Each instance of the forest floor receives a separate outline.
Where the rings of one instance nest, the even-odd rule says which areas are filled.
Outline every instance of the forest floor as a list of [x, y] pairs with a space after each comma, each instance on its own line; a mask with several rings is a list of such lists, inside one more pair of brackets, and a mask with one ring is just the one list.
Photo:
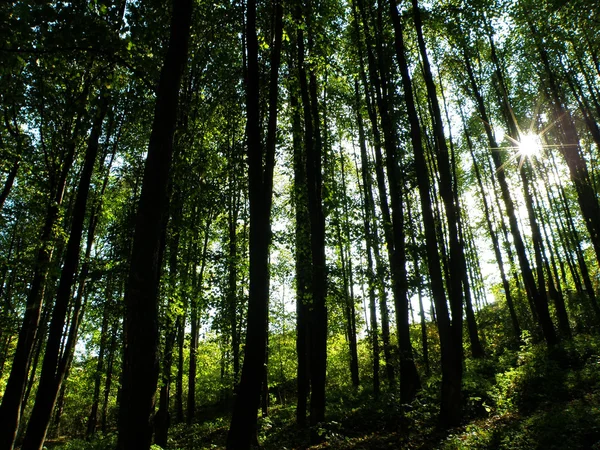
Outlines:
[[[327, 420], [318, 430], [325, 440], [318, 446], [309, 446], [306, 431], [299, 431], [295, 424], [295, 405], [293, 400], [286, 404], [276, 404], [271, 407], [269, 416], [259, 419], [259, 439], [264, 450], [321, 449], [367, 450], [372, 449], [544, 449], [591, 449], [600, 450], [600, 337], [579, 335], [550, 352], [541, 344], [534, 345], [528, 342], [515, 350], [504, 349], [492, 357], [480, 360], [467, 359], [463, 386], [465, 403], [463, 424], [455, 428], [441, 430], [437, 426], [439, 378], [434, 376], [427, 379], [419, 396], [411, 405], [401, 405], [394, 392], [383, 391], [377, 400], [368, 389], [353, 390], [347, 386], [330, 386], [328, 393]], [[216, 408], [212, 413], [205, 411], [205, 420], [191, 426], [180, 424], [171, 428], [169, 450], [224, 449], [230, 417]], [[75, 440], [63, 444], [47, 445], [50, 450], [109, 450], [115, 438], [110, 435], [94, 442]]]
[[[587, 335], [580, 335], [549, 353], [543, 344], [533, 345], [528, 342], [515, 351], [506, 350], [492, 358], [481, 360], [467, 360], [464, 382], [465, 397], [464, 422], [460, 427], [442, 430], [437, 427], [439, 378], [428, 379], [420, 396], [410, 405], [401, 405], [394, 393], [383, 391], [377, 401], [368, 390], [353, 391], [344, 386], [329, 390], [328, 419], [319, 430], [325, 439], [321, 445], [309, 447], [305, 433], [298, 430], [294, 423], [295, 405], [277, 405], [271, 408], [269, 417], [259, 419], [260, 439], [264, 450], [319, 449], [504, 449], [508, 450], [525, 449], [600, 449], [600, 338]], [[225, 416], [194, 428], [178, 427], [174, 430], [174, 448], [189, 449], [224, 449], [229, 420]]]

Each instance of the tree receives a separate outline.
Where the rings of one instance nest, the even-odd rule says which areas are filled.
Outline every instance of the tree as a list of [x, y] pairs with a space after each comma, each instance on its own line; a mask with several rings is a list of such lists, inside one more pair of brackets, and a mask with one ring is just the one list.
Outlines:
[[158, 85], [156, 105], [137, 214], [128, 283], [125, 295], [126, 314], [124, 329], [124, 357], [119, 416], [119, 432], [118, 449], [150, 448], [152, 435], [151, 419], [153, 414], [154, 399], [158, 378], [158, 292], [161, 263], [160, 259], [162, 235], [166, 225], [168, 206], [167, 190], [173, 151], [173, 139], [181, 78], [186, 64], [193, 2], [189, 0], [173, 0], [173, 6], [169, 44]]
[[250, 278], [248, 316], [244, 362], [227, 442], [227, 449], [248, 449], [256, 438], [257, 408], [258, 410], [267, 347], [269, 289], [269, 276], [268, 263], [271, 232], [270, 227], [276, 140], [279, 68], [281, 56], [283, 6], [278, 2], [273, 3], [273, 12], [274, 22], [272, 51], [270, 57], [271, 66], [269, 82], [267, 135], [265, 144], [261, 139], [260, 77], [258, 59], [259, 50], [256, 19], [257, 9], [256, 0], [251, 0], [247, 2], [246, 19], [247, 72], [246, 83], [246, 125], [249, 173], [250, 231], [249, 247], [250, 251]]

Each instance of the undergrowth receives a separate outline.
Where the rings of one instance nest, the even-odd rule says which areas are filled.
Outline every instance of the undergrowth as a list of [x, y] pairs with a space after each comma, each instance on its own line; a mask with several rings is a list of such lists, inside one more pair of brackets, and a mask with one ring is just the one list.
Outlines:
[[[260, 418], [258, 433], [262, 448], [266, 450], [280, 450], [305, 448], [356, 449], [545, 449], [600, 449], [600, 337], [588, 335], [578, 335], [550, 351], [542, 344], [534, 344], [528, 335], [524, 335], [521, 346], [515, 349], [503, 348], [483, 359], [467, 359], [465, 364], [463, 425], [449, 430], [439, 429], [437, 425], [440, 379], [438, 375], [423, 380], [423, 388], [412, 404], [402, 404], [395, 390], [388, 389], [375, 398], [371, 390], [364, 388], [355, 389], [333, 385], [328, 393], [327, 420], [315, 430], [325, 439], [321, 445], [309, 447], [307, 430], [299, 430], [295, 424], [295, 406], [293, 401], [286, 404], [272, 404], [269, 416]], [[220, 412], [200, 423], [191, 425], [177, 424], [171, 427], [168, 450], [224, 449], [230, 417]], [[47, 447], [63, 450], [106, 450], [114, 448], [116, 435], [110, 434], [91, 441], [72, 440], [67, 443], [50, 443]]]

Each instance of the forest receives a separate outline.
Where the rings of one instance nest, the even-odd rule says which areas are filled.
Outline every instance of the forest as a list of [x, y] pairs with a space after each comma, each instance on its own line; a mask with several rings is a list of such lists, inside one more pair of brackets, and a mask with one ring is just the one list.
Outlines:
[[0, 450], [381, 449], [600, 449], [600, 15], [590, 0], [42, 0], [0, 2]]

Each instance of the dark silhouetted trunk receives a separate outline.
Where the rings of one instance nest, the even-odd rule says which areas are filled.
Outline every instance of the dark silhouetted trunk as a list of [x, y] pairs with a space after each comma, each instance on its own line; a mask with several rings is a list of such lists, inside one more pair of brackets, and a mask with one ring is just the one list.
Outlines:
[[[119, 322], [115, 320], [112, 326], [110, 347], [109, 345], [108, 362], [106, 372], [103, 403], [101, 417], [101, 430], [103, 434], [106, 434], [108, 429], [108, 412], [109, 398], [112, 387], [115, 357], [117, 351], [118, 339]], [[119, 297], [122, 295], [119, 292]]]
[[76, 120], [75, 131], [67, 144], [64, 159], [58, 173], [54, 174], [50, 200], [39, 240], [40, 244], [34, 265], [34, 273], [27, 297], [25, 311], [15, 351], [10, 375], [8, 379], [0, 408], [0, 448], [12, 450], [22, 412], [22, 403], [24, 399], [26, 389], [28, 372], [40, 323], [45, 287], [53, 252], [55, 231], [55, 226], [59, 218], [60, 209], [65, 191], [68, 173], [73, 164], [76, 147], [76, 140], [81, 128], [82, 119], [80, 115]]
[[600, 205], [588, 173], [586, 162], [583, 156], [576, 127], [570, 112], [564, 107], [563, 96], [554, 73], [552, 69], [549, 56], [535, 26], [529, 21], [528, 23], [543, 64], [546, 85], [549, 96], [553, 104], [553, 117], [559, 128], [559, 139], [563, 145], [558, 147], [568, 166], [571, 180], [575, 188], [579, 205], [596, 255], [596, 259], [600, 265]]
[[22, 445], [22, 449], [40, 450], [43, 446], [58, 394], [65, 374], [66, 366], [61, 368], [59, 362], [61, 358], [61, 343], [76, 272], [79, 263], [81, 242], [92, 175], [98, 152], [99, 140], [102, 130], [102, 126], [108, 107], [108, 98], [104, 97], [99, 100], [98, 109], [89, 139], [83, 167], [77, 191], [68, 243], [50, 323], [48, 337], [45, 349], [41, 374], [34, 405]]
[[[504, 264], [502, 254], [498, 237], [492, 223], [492, 219], [490, 214], [490, 210], [486, 197], [481, 174], [477, 160], [474, 154], [472, 140], [465, 126], [464, 132], [469, 150], [473, 163], [473, 167], [478, 185], [481, 195], [486, 223], [492, 242], [495, 256], [501, 277], [502, 284], [510, 315], [514, 333], [517, 340], [521, 340], [521, 330], [512, 296], [509, 282], [504, 269]], [[462, 117], [462, 108], [461, 115]]]
[[257, 440], [257, 412], [260, 402], [261, 386], [264, 376], [267, 345], [269, 290], [269, 266], [268, 261], [271, 238], [271, 212], [277, 123], [278, 85], [282, 38], [282, 27], [283, 7], [279, 1], [273, 2], [273, 38], [270, 62], [267, 131], [266, 144], [261, 141], [261, 115], [260, 102], [259, 87], [260, 83], [259, 54], [256, 19], [256, 0], [248, 0], [246, 7], [246, 40], [247, 62], [246, 92], [247, 144], [248, 149], [250, 225], [249, 252], [250, 256], [248, 313], [245, 352], [239, 388], [236, 398], [230, 427], [227, 439], [227, 449], [232, 450], [242, 450], [249, 449], [252, 443]]
[[104, 368], [105, 355], [107, 351], [109, 335], [109, 310], [108, 306], [110, 302], [110, 283], [109, 281], [103, 312], [101, 330], [101, 336], [100, 347], [98, 353], [98, 360], [96, 366], [96, 371], [94, 375], [94, 387], [92, 401], [92, 406], [88, 418], [87, 425], [86, 438], [90, 439], [95, 435], [97, 426], [98, 412], [100, 401], [100, 395], [101, 385]]
[[[350, 256], [345, 241], [349, 238], [347, 226], [347, 210], [345, 176], [345, 166], [340, 147], [341, 174], [342, 182], [341, 191], [338, 191], [344, 205], [344, 211], [340, 214], [338, 206], [334, 206], [333, 211], [334, 217], [335, 231], [340, 261], [343, 290], [342, 294], [344, 301], [343, 306], [346, 322], [346, 338], [349, 345], [350, 365], [350, 371], [352, 383], [356, 389], [359, 385], [359, 374], [357, 345], [355, 307], [352, 284], [352, 269]], [[345, 223], [343, 236], [341, 222]], [[332, 180], [336, 179], [332, 175]]]
[[[405, 55], [405, 49], [402, 26], [395, 3], [390, 3], [390, 11], [394, 28], [396, 54], [404, 91], [404, 99], [406, 104], [413, 150], [424, 226], [427, 256], [432, 295], [435, 304], [436, 316], [440, 338], [442, 366], [442, 390], [440, 420], [443, 425], [459, 422], [461, 414], [462, 346], [462, 328], [460, 332], [460, 340], [456, 343], [459, 333], [451, 324], [444, 285], [435, 220], [433, 213], [428, 172], [418, 116], [413, 96], [412, 83]], [[462, 320], [462, 300], [460, 306], [461, 317], [456, 317], [456, 326]], [[453, 302], [454, 309], [458, 306]]]
[[[500, 152], [492, 151], [492, 158], [500, 188], [501, 197], [504, 203], [509, 222], [510, 229], [526, 291], [532, 308], [532, 313], [537, 319], [541, 327], [544, 338], [549, 346], [557, 344], [557, 337], [548, 312], [548, 306], [543, 296], [539, 291], [536, 285], [518, 223], [514, 206], [506, 179], [503, 163]], [[498, 148], [489, 120], [483, 99], [476, 83], [471, 64], [470, 58], [465, 47], [465, 64], [472, 92], [471, 93], [474, 98], [491, 148]], [[502, 75], [498, 69], [495, 73], [500, 83], [503, 87]], [[502, 105], [506, 106], [506, 102], [501, 99]], [[497, 70], [499, 65], [495, 60]], [[505, 97], [505, 91], [501, 98]], [[500, 91], [504, 91], [501, 86]]]
[[359, 136], [359, 142], [361, 158], [361, 176], [363, 184], [362, 192], [363, 196], [363, 214], [364, 230], [367, 249], [367, 272], [370, 318], [373, 367], [373, 385], [375, 397], [379, 397], [380, 387], [380, 379], [379, 375], [380, 365], [380, 360], [379, 337], [376, 306], [376, 289], [379, 288], [379, 292], [382, 292], [382, 286], [378, 285], [378, 279], [374, 270], [373, 257], [374, 247], [378, 245], [376, 238], [374, 237], [373, 220], [375, 214], [373, 194], [372, 193], [372, 181], [367, 152], [365, 135], [361, 111], [361, 106], [358, 82], [356, 79], [355, 84], [355, 106]]
[[298, 86], [291, 86], [290, 91], [290, 104], [292, 116], [292, 124], [294, 179], [294, 196], [296, 225], [295, 230], [295, 240], [296, 304], [296, 348], [298, 361], [297, 374], [297, 383], [298, 395], [296, 413], [296, 421], [299, 428], [304, 428], [306, 424], [309, 389], [309, 325], [308, 320], [311, 286], [310, 230], [307, 201], [306, 163], [302, 139], [302, 126], [299, 101], [295, 90]]
[[206, 224], [202, 253], [201, 258], [200, 270], [198, 274], [193, 274], [191, 308], [191, 330], [188, 381], [187, 414], [187, 423], [191, 424], [196, 412], [196, 382], [197, 360], [197, 355], [199, 336], [199, 297], [202, 298], [202, 290], [206, 265], [211, 222], [213, 218], [211, 212]]
[[166, 225], [168, 209], [168, 185], [173, 152], [173, 138], [176, 122], [180, 84], [186, 62], [193, 3], [189, 0], [174, 0], [169, 43], [158, 86], [156, 104], [136, 221], [128, 283], [124, 301], [126, 307], [124, 329], [124, 349], [121, 396], [119, 406], [118, 450], [148, 450], [151, 444], [154, 401], [159, 373], [158, 358], [158, 294], [161, 262], [159, 258], [162, 235]]
[[[359, 65], [361, 81], [365, 92], [365, 98], [369, 120], [371, 124], [375, 156], [375, 169], [377, 185], [379, 196], [379, 205], [382, 218], [385, 242], [388, 250], [388, 257], [394, 246], [391, 218], [388, 201], [387, 188], [385, 180], [384, 165], [381, 148], [382, 148], [380, 131], [374, 102], [372, 98], [374, 89], [376, 98], [380, 98], [380, 81], [374, 57], [372, 39], [362, 2], [353, 2], [353, 9], [355, 29], [360, 63]], [[386, 375], [390, 386], [395, 386], [394, 361], [390, 342], [389, 319], [389, 313], [387, 305], [387, 294], [385, 288], [386, 269], [379, 251], [379, 244], [372, 246], [376, 262], [377, 276], [380, 284], [379, 303], [381, 314], [383, 349], [386, 362]], [[362, 43], [357, 10], [358, 3], [363, 22], [370, 83], [368, 82], [364, 67], [364, 60], [362, 52]]]
[[[322, 147], [316, 74], [312, 71], [308, 75], [305, 64], [305, 55], [304, 28], [308, 29], [308, 50], [312, 49], [311, 29], [312, 13], [310, 9], [304, 10], [305, 26], [299, 26], [297, 30], [298, 71], [304, 122], [304, 142], [307, 188], [307, 205], [310, 228], [310, 243], [312, 271], [311, 295], [311, 307], [308, 311], [309, 333], [309, 369], [311, 386], [310, 409], [311, 442], [319, 442], [321, 438], [317, 432], [317, 425], [325, 420], [325, 396], [327, 344], [327, 310], [325, 302], [327, 287], [325, 248], [325, 218], [322, 205]], [[296, 13], [298, 20], [304, 15], [299, 9]]]
[[449, 300], [452, 320], [450, 326], [450, 352], [452, 356], [452, 361], [442, 381], [442, 405], [440, 415], [441, 422], [448, 425], [457, 423], [460, 419], [461, 411], [461, 388], [463, 368], [463, 340], [462, 335], [463, 313], [463, 300], [462, 282], [467, 275], [464, 272], [466, 268], [463, 249], [459, 239], [458, 224], [461, 219], [459, 213], [458, 207], [455, 203], [453, 182], [458, 182], [452, 179], [448, 148], [443, 128], [443, 123], [435, 86], [431, 72], [422, 30], [421, 15], [417, 0], [412, 0], [413, 16], [418, 40], [418, 44], [424, 71], [424, 78], [433, 115], [432, 119], [436, 146], [436, 153], [440, 178], [440, 194], [442, 198], [447, 219], [449, 248]]
[[[5, 125], [8, 131], [13, 137], [15, 139], [16, 145], [14, 161], [4, 183], [4, 187], [0, 193], [0, 213], [11, 191], [19, 169], [21, 161], [23, 149], [23, 138], [19, 126], [16, 121], [16, 117], [13, 117], [13, 125], [5, 116]], [[13, 111], [15, 109], [13, 104]]]
[[[8, 174], [1, 193], [0, 194], [0, 211], [2, 210], [6, 200], [12, 188], [17, 175], [21, 160], [18, 154]], [[17, 151], [20, 152], [20, 148], [17, 148]]]

